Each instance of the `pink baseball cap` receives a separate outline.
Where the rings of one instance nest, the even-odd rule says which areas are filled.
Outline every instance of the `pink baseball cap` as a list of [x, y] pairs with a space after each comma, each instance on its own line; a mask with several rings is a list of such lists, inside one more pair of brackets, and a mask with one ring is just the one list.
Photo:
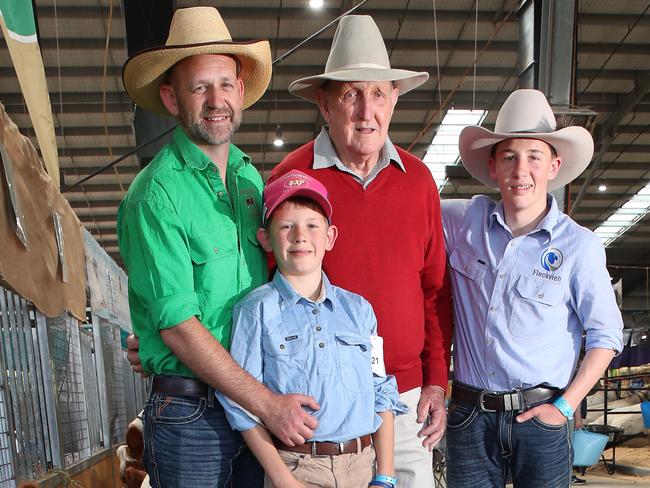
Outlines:
[[263, 193], [264, 201], [263, 223], [265, 224], [274, 210], [283, 202], [292, 197], [302, 196], [313, 200], [322, 208], [329, 222], [331, 222], [332, 211], [332, 207], [328, 199], [328, 192], [325, 186], [316, 179], [298, 170], [292, 170], [266, 186]]

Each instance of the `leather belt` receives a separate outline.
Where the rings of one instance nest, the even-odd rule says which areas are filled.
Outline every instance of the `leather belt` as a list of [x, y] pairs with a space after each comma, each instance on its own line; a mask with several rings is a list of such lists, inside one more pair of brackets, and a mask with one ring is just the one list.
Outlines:
[[480, 390], [458, 382], [453, 382], [451, 396], [452, 401], [476, 407], [483, 412], [510, 411], [524, 411], [542, 403], [547, 403], [562, 394], [563, 390], [552, 387], [540, 386], [518, 390], [514, 390], [507, 392], [495, 392], [487, 390]]
[[344, 442], [339, 443], [331, 442], [307, 442], [303, 444], [295, 446], [288, 446], [274, 436], [272, 437], [276, 449], [305, 454], [309, 454], [313, 456], [327, 456], [356, 453], [359, 453], [371, 444], [371, 435], [366, 435]]
[[156, 393], [165, 393], [173, 395], [177, 395], [199, 397], [207, 397], [210, 392], [209, 386], [199, 379], [176, 376], [162, 376], [158, 375], [153, 378], [152, 387], [152, 391]]

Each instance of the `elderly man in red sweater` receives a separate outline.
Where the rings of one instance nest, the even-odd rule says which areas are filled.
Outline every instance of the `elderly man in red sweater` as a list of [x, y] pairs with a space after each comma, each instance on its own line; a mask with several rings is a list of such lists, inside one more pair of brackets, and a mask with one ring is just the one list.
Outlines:
[[445, 425], [444, 397], [446, 388], [452, 327], [450, 294], [447, 278], [439, 196], [430, 171], [418, 158], [393, 145], [387, 136], [389, 124], [398, 96], [424, 83], [429, 74], [390, 68], [389, 59], [380, 31], [370, 16], [347, 16], [341, 20], [335, 35], [324, 74], [296, 80], [289, 89], [292, 93], [317, 104], [327, 124], [317, 138], [288, 155], [273, 171], [271, 180], [291, 170], [298, 169], [315, 177], [329, 189], [333, 215], [340, 232], [336, 248], [325, 256], [324, 267], [334, 284], [360, 294], [370, 301], [378, 319], [379, 334], [383, 337], [387, 372], [396, 376], [401, 400], [409, 405], [412, 413], [395, 418], [395, 464], [399, 487], [433, 487], [434, 483], [430, 450], [442, 437]]

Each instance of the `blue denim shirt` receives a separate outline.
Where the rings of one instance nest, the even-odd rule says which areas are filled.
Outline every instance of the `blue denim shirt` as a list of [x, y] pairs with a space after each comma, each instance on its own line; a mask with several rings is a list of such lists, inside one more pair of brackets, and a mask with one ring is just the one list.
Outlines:
[[502, 391], [533, 386], [543, 383], [560, 388], [568, 386], [579, 355], [583, 329], [586, 333], [586, 349], [601, 348], [622, 351], [622, 321], [606, 267], [604, 249], [598, 237], [591, 231], [579, 225], [559, 210], [554, 198], [548, 195], [548, 212], [537, 228], [526, 235], [514, 237], [506, 224], [502, 203], [497, 204], [486, 196], [476, 196], [470, 200], [446, 200], [442, 202], [443, 225], [451, 272], [455, 321], [454, 379], [479, 388]]
[[[319, 423], [312, 440], [340, 442], [375, 432], [381, 424], [381, 419], [377, 413], [391, 410], [395, 413], [407, 412], [407, 406], [400, 402], [396, 382], [392, 375], [381, 377], [373, 375], [371, 363], [371, 335], [376, 335], [376, 320], [370, 304], [361, 296], [331, 285], [323, 272], [324, 299], [314, 302], [299, 295], [280, 272], [276, 272], [273, 281], [251, 292], [234, 308], [234, 329], [230, 351], [233, 357], [244, 369], [274, 392], [283, 394], [298, 393], [313, 396], [322, 408], [313, 413]], [[232, 428], [245, 432], [258, 424], [247, 411], [217, 392]]]

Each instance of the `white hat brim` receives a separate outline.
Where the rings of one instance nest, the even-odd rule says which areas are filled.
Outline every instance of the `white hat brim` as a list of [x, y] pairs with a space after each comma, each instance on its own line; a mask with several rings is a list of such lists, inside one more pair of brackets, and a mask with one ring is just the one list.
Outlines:
[[163, 115], [170, 115], [161, 100], [159, 90], [167, 71], [181, 60], [194, 55], [209, 54], [231, 55], [237, 57], [241, 64], [239, 76], [245, 84], [243, 108], [246, 108], [256, 102], [264, 93], [271, 79], [271, 58], [269, 42], [265, 39], [247, 42], [212, 42], [201, 44], [156, 47], [137, 53], [127, 60], [124, 66], [122, 76], [125, 89], [134, 102], [139, 106], [156, 113]]
[[296, 80], [290, 84], [289, 91], [295, 95], [316, 104], [316, 95], [319, 88], [328, 81], [352, 82], [353, 81], [392, 81], [401, 95], [410, 91], [426, 82], [430, 75], [426, 72], [416, 72], [408, 70], [365, 67], [358, 68], [334, 71], [325, 74], [310, 76]]
[[490, 177], [488, 163], [492, 146], [506, 139], [521, 138], [542, 140], [553, 147], [562, 161], [559, 171], [555, 178], [548, 181], [548, 192], [561, 188], [577, 178], [589, 166], [594, 150], [593, 136], [585, 129], [577, 126], [567, 127], [551, 133], [496, 133], [479, 126], [467, 126], [461, 132], [459, 138], [459, 150], [462, 163], [471, 175], [477, 180], [491, 188], [498, 189], [498, 184], [496, 180]]

